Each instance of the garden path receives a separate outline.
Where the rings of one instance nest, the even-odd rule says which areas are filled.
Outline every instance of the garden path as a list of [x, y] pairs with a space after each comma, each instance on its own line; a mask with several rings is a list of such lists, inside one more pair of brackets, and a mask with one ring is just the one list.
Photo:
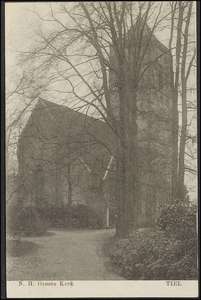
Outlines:
[[103, 247], [104, 243], [114, 236], [114, 230], [109, 229], [101, 230], [55, 230], [57, 229], [49, 231], [45, 236], [31, 237], [23, 237], [13, 251], [7, 251], [7, 280], [121, 280], [123, 279], [113, 272], [109, 262], [109, 258], [104, 254]]

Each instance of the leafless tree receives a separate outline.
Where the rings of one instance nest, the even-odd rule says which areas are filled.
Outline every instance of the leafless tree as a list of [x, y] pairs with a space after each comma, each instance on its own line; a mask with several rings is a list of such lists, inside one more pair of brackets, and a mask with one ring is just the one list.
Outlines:
[[[172, 84], [173, 98], [172, 121], [172, 171], [172, 199], [179, 198], [183, 199], [185, 191], [184, 176], [185, 178], [185, 150], [187, 138], [187, 106], [188, 98], [187, 100], [188, 82], [189, 76], [192, 70], [196, 52], [192, 47], [195, 42], [190, 37], [190, 22], [193, 15], [192, 10], [193, 6], [193, 2], [189, 1], [176, 1], [174, 2], [170, 2], [171, 10], [171, 33], [169, 43], [169, 48], [172, 54], [172, 73], [174, 74]], [[182, 121], [180, 139], [179, 136], [179, 97], [181, 94], [181, 117]], [[176, 52], [173, 46], [174, 34], [176, 34]]]
[[[46, 88], [48, 95], [48, 99], [59, 95], [60, 102], [70, 105], [74, 109], [87, 113], [89, 112], [105, 122], [119, 141], [113, 153], [116, 159], [116, 182], [118, 210], [117, 235], [124, 236], [132, 232], [134, 228], [138, 228], [138, 210], [139, 168], [138, 164], [139, 152], [138, 138], [139, 130], [137, 121], [138, 115], [138, 96], [143, 78], [151, 65], [146, 63], [147, 57], [154, 32], [172, 12], [172, 33], [169, 45], [171, 51], [172, 47], [173, 32], [175, 16], [179, 12], [179, 20], [177, 27], [176, 70], [172, 61], [172, 76], [175, 71], [175, 80], [171, 81], [174, 94], [172, 121], [173, 119], [173, 173], [178, 168], [178, 148], [176, 149], [178, 142], [178, 93], [181, 51], [181, 28], [184, 17], [178, 8], [182, 5], [171, 2], [172, 11], [163, 12], [163, 2], [144, 2], [82, 2], [69, 5], [61, 2], [58, 12], [50, 3], [48, 16], [43, 18], [37, 12], [39, 19], [39, 25], [35, 33], [35, 39], [30, 51], [23, 54], [21, 60], [21, 64], [24, 68], [24, 76], [28, 81], [23, 81], [24, 90], [27, 90], [27, 82], [36, 82], [42, 84], [44, 96]], [[147, 23], [150, 29], [147, 35]], [[180, 170], [184, 170], [180, 162]], [[187, 28], [189, 21], [185, 21]], [[183, 133], [185, 137], [185, 123]], [[175, 175], [171, 175], [174, 181]], [[191, 5], [187, 2], [186, 7]], [[183, 110], [185, 115], [185, 104]], [[181, 150], [181, 161], [183, 155]], [[186, 139], [182, 137], [182, 141]]]

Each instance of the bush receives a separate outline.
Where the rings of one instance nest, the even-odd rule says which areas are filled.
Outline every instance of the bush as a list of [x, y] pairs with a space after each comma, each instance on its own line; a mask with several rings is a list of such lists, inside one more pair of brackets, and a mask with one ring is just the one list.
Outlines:
[[39, 208], [33, 207], [11, 206], [9, 207], [7, 215], [7, 230], [9, 234], [15, 235], [18, 230], [22, 231], [27, 235], [38, 235], [44, 233], [49, 227], [70, 228], [82, 228], [97, 229], [101, 228], [101, 221], [94, 211], [85, 205], [81, 204], [80, 205], [64, 206], [57, 207], [59, 206], [54, 205], [47, 207], [43, 207]]
[[49, 222], [50, 227], [65, 227], [66, 225], [66, 220], [68, 219], [67, 212], [64, 207], [59, 206], [55, 205], [52, 205], [47, 207], [47, 215]]
[[88, 214], [89, 210], [87, 206], [80, 204], [78, 205], [72, 205], [71, 209], [72, 213], [72, 223], [74, 228], [87, 228], [88, 226]]
[[39, 235], [45, 233], [49, 227], [49, 223], [46, 212], [45, 210], [41, 208], [31, 207], [27, 207], [22, 210], [23, 225], [24, 223], [23, 227], [25, 231], [26, 235]]
[[8, 230], [11, 235], [14, 234], [19, 231], [23, 231], [26, 235], [38, 235], [43, 233], [47, 231], [48, 227], [48, 220], [45, 212], [43, 209], [32, 207], [24, 207], [18, 206], [16, 207], [10, 207], [8, 211], [7, 218]]
[[185, 204], [179, 201], [176, 201], [172, 204], [168, 205], [164, 205], [160, 208], [160, 212], [159, 216], [157, 220], [157, 224], [159, 228], [166, 231], [170, 236], [174, 236], [179, 239], [190, 239], [194, 238], [195, 239], [197, 238], [196, 227], [196, 218], [197, 208], [195, 205]]
[[196, 222], [196, 207], [176, 202], [174, 204], [163, 206], [160, 210], [160, 214], [157, 223], [159, 228], [154, 230], [152, 229], [148, 229], [140, 230], [127, 238], [119, 240], [112, 249], [110, 253], [110, 259], [124, 278], [139, 280], [193, 280], [197, 279], [197, 245]]
[[50, 226], [55, 227], [64, 227], [69, 228], [67, 227], [78, 228], [87, 228], [96, 229], [101, 228], [101, 221], [99, 217], [93, 210], [85, 205], [81, 204], [77, 205], [73, 205], [70, 207], [67, 205], [63, 207], [50, 206], [48, 209], [48, 217], [50, 222]]
[[[110, 258], [113, 264], [121, 275], [128, 279], [137, 280], [193, 280], [197, 279], [197, 274], [196, 251], [190, 251], [189, 253], [189, 248], [184, 241], [168, 238], [165, 232], [148, 230], [144, 230], [136, 233], [128, 238], [119, 240], [110, 253]], [[192, 248], [195, 250], [195, 246]]]
[[111, 260], [120, 272], [123, 277], [130, 279], [152, 279], [153, 274], [148, 270], [147, 266], [161, 259], [166, 248], [168, 243], [168, 239], [165, 236], [163, 232], [160, 232], [148, 230], [141, 230], [133, 235], [129, 236], [128, 238], [119, 240], [111, 252], [110, 255]]

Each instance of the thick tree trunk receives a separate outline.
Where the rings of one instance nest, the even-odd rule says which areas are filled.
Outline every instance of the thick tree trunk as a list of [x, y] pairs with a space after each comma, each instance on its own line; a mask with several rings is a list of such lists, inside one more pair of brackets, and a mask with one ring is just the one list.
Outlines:
[[123, 149], [119, 149], [120, 154], [117, 160], [117, 190], [118, 211], [116, 232], [116, 236], [120, 237], [124, 237], [133, 232], [134, 229], [137, 229], [138, 225], [137, 201], [137, 169], [134, 168], [136, 159], [132, 153], [125, 153], [131, 151]]
[[137, 204], [138, 196], [138, 179], [137, 156], [137, 126], [136, 103], [136, 93], [131, 86], [124, 87], [124, 90], [120, 94], [121, 104], [120, 112], [121, 136], [121, 140], [120, 140], [117, 158], [117, 175], [118, 205], [118, 215], [116, 232], [116, 236], [120, 237], [124, 237], [133, 232], [133, 230], [138, 228], [138, 202]]

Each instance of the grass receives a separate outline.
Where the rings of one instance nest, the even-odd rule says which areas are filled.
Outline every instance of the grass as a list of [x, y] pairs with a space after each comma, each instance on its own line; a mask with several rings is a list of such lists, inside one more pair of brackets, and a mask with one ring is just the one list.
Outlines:
[[15, 257], [19, 257], [32, 254], [32, 253], [37, 251], [38, 247], [34, 242], [27, 241], [11, 240], [7, 240], [6, 245], [6, 252], [8, 256]]

